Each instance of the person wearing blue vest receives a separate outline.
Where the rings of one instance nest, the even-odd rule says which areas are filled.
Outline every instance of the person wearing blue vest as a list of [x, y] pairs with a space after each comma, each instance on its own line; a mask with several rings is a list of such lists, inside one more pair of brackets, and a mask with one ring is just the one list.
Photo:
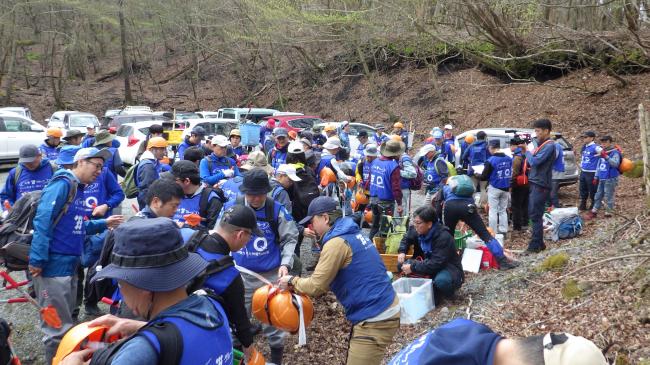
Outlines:
[[294, 182], [300, 182], [301, 180], [296, 174], [296, 169], [293, 165], [283, 164], [278, 166], [273, 177], [271, 178], [270, 182], [272, 189], [268, 196], [269, 198], [282, 204], [288, 212], [292, 212], [292, 202], [288, 192]]
[[350, 152], [350, 139], [349, 135], [350, 129], [350, 122], [348, 121], [342, 121], [338, 128], [337, 129], [337, 133], [339, 138], [341, 142], [342, 148], [349, 152]]
[[122, 216], [111, 216], [106, 219], [92, 220], [85, 220], [84, 186], [93, 182], [102, 172], [104, 161], [111, 156], [107, 150], [98, 150], [94, 148], [80, 149], [75, 155], [72, 170], [61, 169], [56, 172], [42, 193], [33, 222], [34, 231], [29, 254], [29, 270], [33, 278], [33, 283], [39, 306], [43, 307], [50, 305], [55, 307], [63, 325], [58, 329], [49, 327], [45, 322], [41, 322], [46, 362], [50, 363], [65, 332], [73, 325], [72, 310], [75, 305], [77, 280], [76, 274], [82, 252], [85, 235], [101, 232], [108, 227], [112, 228], [120, 224], [123, 220]]
[[397, 216], [401, 216], [404, 212], [402, 204], [402, 196], [400, 168], [398, 160], [405, 150], [405, 145], [402, 141], [389, 140], [380, 146], [380, 157], [373, 161], [371, 169], [369, 193], [370, 193], [370, 203], [372, 207], [373, 218], [369, 236], [371, 240], [380, 231], [381, 219], [383, 215]]
[[122, 177], [126, 176], [126, 171], [124, 168], [118, 149], [114, 147], [113, 148], [111, 144], [115, 137], [115, 136], [107, 131], [103, 130], [96, 134], [95, 140], [94, 147], [100, 149], [105, 148], [109, 150], [112, 156], [106, 161], [105, 165], [113, 175], [117, 178], [118, 175]]
[[178, 159], [183, 160], [185, 152], [188, 148], [201, 145], [201, 141], [205, 138], [206, 132], [204, 128], [200, 126], [195, 126], [191, 131], [189, 136], [186, 136], [182, 143], [178, 147], [177, 153], [178, 155]]
[[51, 178], [55, 169], [47, 158], [44, 158], [38, 148], [34, 145], [29, 144], [20, 146], [18, 166], [10, 170], [7, 177], [3, 188], [0, 194], [0, 203], [8, 202], [12, 206], [21, 197], [26, 193], [33, 191], [42, 190]]
[[487, 202], [487, 182], [481, 180], [474, 176], [473, 166], [483, 166], [489, 155], [487, 144], [487, 134], [483, 131], [479, 131], [476, 136], [476, 140], [465, 149], [461, 157], [462, 160], [467, 162], [468, 169], [467, 174], [473, 178], [477, 191], [480, 191], [480, 197], [479, 206], [483, 207]]
[[375, 126], [376, 132], [373, 137], [373, 142], [379, 146], [380, 146], [387, 141], [388, 141], [389, 137], [385, 132], [384, 134], [384, 132], [386, 128], [383, 124], [378, 124]]
[[500, 140], [491, 140], [489, 143], [489, 150], [491, 155], [485, 163], [483, 171], [480, 175], [481, 179], [489, 181], [487, 189], [489, 212], [489, 227], [496, 233], [501, 233], [506, 234], [508, 230], [508, 214], [507, 210], [510, 197], [510, 192], [512, 173], [512, 158], [500, 151]]
[[619, 150], [613, 143], [613, 137], [606, 135], [600, 138], [601, 145], [596, 150], [599, 155], [598, 166], [596, 177], [598, 181], [598, 186], [594, 201], [594, 207], [586, 214], [586, 219], [592, 219], [596, 217], [598, 211], [601, 207], [603, 203], [603, 199], [606, 200], [607, 205], [604, 216], [611, 217], [614, 209], [616, 187], [618, 183], [618, 178], [620, 174], [619, 167], [622, 160], [622, 156]]
[[287, 157], [289, 141], [287, 129], [279, 127], [274, 129], [273, 133], [275, 137], [275, 142], [276, 142], [274, 146], [268, 155], [268, 161], [271, 166], [276, 169], [282, 164], [286, 163], [286, 157]]
[[[82, 139], [82, 148], [83, 146], [84, 148], [83, 144], [87, 142], [86, 141], [90, 139], [95, 139], [94, 138], [96, 131], [96, 127], [95, 125], [91, 123], [86, 126], [86, 133]], [[85, 147], [91, 147], [93, 142], [94, 144], [94, 140], [93, 140], [91, 144]]]
[[450, 146], [454, 146], [455, 144], [455, 137], [452, 131], [454, 127], [450, 124], [446, 124], [444, 127], [444, 132], [443, 137], [444, 143]]
[[359, 142], [356, 152], [352, 154], [352, 157], [358, 162], [364, 159], [364, 153], [366, 146], [370, 143], [369, 140], [367, 131], [360, 131], [357, 137], [357, 138]]
[[529, 217], [532, 223], [532, 231], [531, 236], [527, 250], [528, 253], [538, 253], [546, 248], [543, 235], [543, 215], [545, 211], [545, 205], [549, 198], [552, 181], [552, 172], [553, 164], [556, 158], [556, 151], [554, 143], [551, 139], [552, 122], [547, 119], [540, 119], [533, 122], [533, 126], [536, 136], [533, 143], [537, 146], [534, 151], [526, 151], [526, 158], [528, 166], [530, 166], [529, 177], [530, 194], [529, 197]]
[[161, 164], [159, 161], [166, 155], [168, 143], [163, 137], [152, 137], [148, 143], [147, 150], [142, 154], [140, 162], [136, 166], [136, 170], [134, 174], [135, 183], [138, 188], [137, 202], [140, 210], [142, 210], [146, 205], [147, 192], [150, 185], [155, 181], [159, 179], [162, 168]]
[[565, 171], [564, 156], [563, 147], [558, 143], [554, 143], [555, 147], [555, 159], [553, 165], [552, 171], [551, 190], [549, 200], [550, 206], [556, 208], [561, 207], [559, 200], [560, 181], [563, 176]]
[[[598, 166], [598, 162], [599, 158], [596, 149], [598, 147], [594, 141], [596, 137], [596, 133], [592, 131], [587, 131], [582, 134], [583, 144], [581, 151], [580, 176], [579, 190], [580, 198], [579, 211], [592, 210], [595, 200], [595, 196], [597, 188], [595, 176]], [[589, 207], [587, 206], [588, 200], [591, 200]]]
[[441, 157], [453, 164], [455, 159], [454, 154], [450, 145], [446, 143], [443, 138], [443, 133], [441, 130], [437, 130], [432, 133], [433, 139], [432, 143], [436, 148]]
[[550, 333], [522, 338], [506, 338], [491, 330], [488, 326], [463, 318], [457, 318], [423, 335], [406, 346], [388, 362], [388, 365], [435, 365], [439, 364], [450, 365], [567, 365], [607, 365], [608, 363], [600, 349], [592, 342], [584, 338], [566, 333]]
[[399, 162], [401, 182], [402, 196], [402, 205], [405, 212], [410, 212], [411, 204], [411, 193], [412, 181], [418, 176], [417, 167], [414, 162], [410, 155], [405, 151], [400, 157]]
[[90, 322], [89, 326], [106, 326], [108, 335], [120, 335], [128, 338], [97, 351], [85, 350], [74, 352], [63, 360], [62, 365], [78, 365], [87, 363], [85, 358], [92, 355], [92, 363], [100, 365], [149, 365], [163, 362], [162, 355], [165, 362], [182, 365], [207, 364], [218, 364], [231, 365], [233, 361], [229, 322], [223, 307], [216, 298], [209, 294], [187, 294], [187, 285], [206, 270], [208, 263], [198, 253], [188, 252], [178, 228], [174, 222], [166, 217], [124, 223], [115, 232], [115, 244], [110, 264], [97, 273], [93, 281], [111, 279], [117, 281], [127, 306], [139, 317], [144, 318], [146, 322], [107, 315]]
[[229, 134], [229, 140], [231, 144], [232, 151], [237, 157], [238, 158], [245, 154], [247, 152], [245, 148], [241, 143], [241, 133], [239, 129], [232, 129]]
[[[379, 155], [378, 146], [373, 143], [368, 143], [364, 152], [364, 158], [357, 164], [355, 176], [357, 184], [357, 188], [365, 195], [368, 201], [370, 196], [370, 183], [372, 164], [377, 158]], [[362, 204], [357, 201], [358, 208], [357, 211], [364, 211], [367, 205], [367, 203]]]
[[204, 285], [222, 298], [224, 307], [235, 336], [243, 348], [244, 355], [249, 356], [253, 342], [253, 327], [250, 322], [245, 303], [244, 282], [239, 272], [232, 264], [231, 253], [241, 250], [247, 243], [253, 235], [263, 236], [257, 225], [255, 213], [251, 208], [241, 205], [235, 205], [224, 211], [221, 219], [215, 228], [215, 232], [201, 242], [196, 252], [209, 262], [217, 262], [223, 269], [214, 274], [209, 275], [206, 279]]
[[[261, 275], [269, 281], [274, 282], [280, 277], [287, 275], [294, 265], [294, 251], [298, 241], [299, 232], [297, 226], [290, 213], [279, 203], [268, 198], [267, 194], [272, 190], [267, 172], [259, 168], [254, 168], [245, 174], [240, 190], [245, 195], [233, 201], [227, 202], [224, 206], [220, 219], [229, 208], [235, 205], [243, 205], [251, 207], [255, 212], [257, 219], [257, 224], [263, 235], [253, 235], [244, 248], [231, 254], [237, 265], [243, 268], [241, 269], [245, 287], [246, 306], [250, 313], [253, 291], [266, 284], [256, 277], [245, 272], [244, 269]], [[269, 342], [271, 353], [271, 362], [280, 365], [282, 358], [287, 333], [268, 325], [263, 325], [263, 332]]]
[[[464, 178], [461, 176], [456, 176], [449, 179], [448, 183], [442, 187], [442, 192], [441, 201], [436, 203], [437, 211], [441, 213], [444, 225], [452, 232], [454, 232], [459, 221], [463, 221], [482, 240], [499, 264], [499, 269], [504, 270], [514, 269], [518, 264], [509, 259], [505, 254], [501, 245], [497, 239], [489, 232], [478, 212], [477, 207], [472, 196], [465, 196], [454, 193], [454, 186], [456, 183], [455, 179]], [[437, 205], [442, 204], [442, 209]]]
[[195, 214], [201, 216], [200, 225], [190, 228], [206, 230], [209, 228], [214, 227], [219, 213], [222, 209], [225, 198], [220, 189], [215, 189], [202, 185], [199, 173], [199, 169], [193, 162], [182, 160], [173, 164], [171, 171], [174, 181], [183, 189], [184, 195], [174, 215], [173, 220], [183, 226], [187, 226], [185, 215]]
[[420, 163], [424, 173], [425, 199], [425, 204], [430, 204], [433, 196], [445, 183], [449, 175], [449, 170], [444, 158], [441, 157], [437, 149], [432, 144], [427, 144], [421, 148], [419, 154], [423, 156], [423, 157]]
[[391, 344], [394, 336], [399, 328], [400, 316], [399, 300], [386, 273], [386, 269], [374, 244], [364, 235], [356, 222], [350, 217], [343, 217], [337, 201], [328, 197], [318, 197], [309, 204], [308, 215], [299, 223], [303, 225], [311, 223], [314, 232], [322, 238], [322, 251], [314, 272], [310, 278], [302, 278], [285, 275], [278, 280], [280, 288], [293, 290], [297, 292], [312, 296], [322, 295], [331, 290], [343, 307], [347, 318], [352, 324], [346, 365], [377, 365], [381, 363], [387, 347]]
[[213, 186], [222, 180], [241, 175], [237, 166], [236, 161], [226, 156], [228, 146], [231, 144], [226, 136], [218, 135], [212, 138], [212, 149], [213, 153], [202, 159], [199, 166], [202, 181], [208, 185]]
[[[464, 276], [460, 257], [455, 246], [454, 239], [447, 227], [441, 224], [433, 206], [419, 206], [413, 213], [411, 225], [401, 241], [398, 251], [398, 268], [406, 275], [415, 275], [433, 278], [434, 294], [434, 300], [436, 305], [444, 298], [453, 298], [455, 291], [459, 289], [464, 281]], [[414, 250], [413, 259], [406, 260], [406, 254], [412, 246]]]
[[61, 143], [61, 139], [63, 136], [63, 131], [59, 128], [48, 128], [46, 132], [46, 138], [43, 143], [39, 147], [39, 149], [45, 158], [54, 161], [58, 157], [59, 147]]

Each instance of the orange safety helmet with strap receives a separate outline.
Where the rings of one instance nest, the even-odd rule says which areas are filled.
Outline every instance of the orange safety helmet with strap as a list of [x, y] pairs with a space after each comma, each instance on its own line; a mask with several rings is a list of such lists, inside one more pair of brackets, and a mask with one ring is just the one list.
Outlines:
[[337, 181], [337, 177], [333, 170], [328, 167], [324, 167], [320, 172], [320, 186], [325, 187], [331, 183], [335, 183]]
[[271, 325], [279, 329], [292, 333], [298, 332], [300, 324], [300, 315], [298, 301], [298, 296], [302, 303], [304, 324], [307, 328], [313, 319], [314, 311], [313, 304], [310, 298], [305, 295], [293, 293], [269, 285], [265, 285], [255, 291], [252, 300], [252, 312], [255, 317], [263, 323]]
[[106, 333], [110, 328], [105, 326], [89, 327], [87, 322], [83, 322], [71, 328], [64, 336], [59, 345], [55, 356], [52, 361], [52, 365], [58, 365], [65, 357], [74, 352], [86, 349], [93, 343], [113, 343], [121, 338], [118, 336], [113, 336], [107, 337]]

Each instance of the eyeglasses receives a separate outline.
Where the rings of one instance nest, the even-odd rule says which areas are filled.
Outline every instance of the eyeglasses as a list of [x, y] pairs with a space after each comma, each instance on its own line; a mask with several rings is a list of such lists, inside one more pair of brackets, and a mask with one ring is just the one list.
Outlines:
[[103, 164], [95, 163], [91, 161], [87, 160], [86, 161], [86, 162], [94, 166], [96, 170], [100, 170], [103, 169]]

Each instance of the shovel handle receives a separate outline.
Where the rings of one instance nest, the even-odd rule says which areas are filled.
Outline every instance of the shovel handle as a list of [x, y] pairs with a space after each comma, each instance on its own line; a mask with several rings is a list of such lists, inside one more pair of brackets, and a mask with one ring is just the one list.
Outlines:
[[6, 271], [0, 271], [0, 276], [1, 276], [8, 282], [9, 282], [11, 287], [19, 292], [24, 298], [35, 306], [40, 310], [41, 308], [37, 301], [32, 298], [28, 293], [21, 288], [20, 287], [19, 283], [14, 280]]
[[[8, 285], [5, 285], [7, 286], [0, 288], [0, 291], [4, 291], [14, 289], [17, 287], [12, 284]], [[28, 284], [29, 282], [29, 280], [24, 280], [26, 281], [16, 282], [17, 286], [23, 286]]]
[[23, 297], [19, 298], [12, 298], [10, 299], [0, 300], [0, 303], [6, 303], [10, 304], [15, 303], [24, 303], [29, 301], [25, 298], [21, 298]]

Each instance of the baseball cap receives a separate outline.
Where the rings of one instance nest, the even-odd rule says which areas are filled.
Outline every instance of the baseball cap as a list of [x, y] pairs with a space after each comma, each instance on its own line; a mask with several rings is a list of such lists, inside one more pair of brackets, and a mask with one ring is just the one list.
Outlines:
[[345, 128], [346, 126], [350, 124], [350, 122], [346, 120], [347, 121], [342, 121], [341, 124], [341, 128]]
[[489, 147], [498, 148], [500, 148], [500, 141], [495, 139], [488, 141], [488, 143]]
[[286, 128], [284, 128], [278, 127], [273, 130], [273, 133], [275, 137], [288, 137], [288, 132]]
[[206, 131], [203, 127], [199, 126], [195, 126], [191, 131], [190, 133], [198, 136], [202, 138], [206, 135]]
[[332, 137], [328, 138], [323, 146], [323, 148], [328, 149], [332, 149], [341, 148], [342, 146], [339, 138], [337, 137]]
[[579, 336], [575, 336], [565, 333], [557, 334], [549, 333], [544, 336], [543, 341], [544, 350], [543, 351], [545, 365], [604, 365], [608, 364], [600, 349], [591, 341]]
[[181, 160], [175, 162], [172, 166], [171, 172], [174, 177], [182, 179], [189, 178], [193, 176], [199, 176], [199, 170], [195, 163], [187, 160]]
[[105, 161], [111, 157], [111, 152], [106, 148], [100, 150], [94, 147], [90, 147], [86, 148], [82, 148], [75, 154], [73, 162], [77, 162], [83, 160], [94, 158], [101, 158]]
[[[288, 148], [288, 153], [293, 153], [295, 154], [304, 152], [304, 147], [302, 142], [304, 139], [299, 140], [301, 141], [293, 141], [289, 143]], [[310, 145], [312, 144], [307, 141], [308, 144]]]
[[422, 147], [419, 154], [423, 155], [423, 156], [430, 152], [435, 151], [437, 151], [435, 146], [431, 144], [427, 144]]
[[338, 205], [337, 201], [333, 198], [325, 196], [321, 196], [314, 199], [309, 205], [308, 209], [307, 216], [298, 223], [304, 225], [312, 220], [313, 216], [337, 210], [338, 209]]
[[86, 127], [86, 129], [94, 129], [97, 127], [93, 124], [87, 124]]
[[19, 163], [29, 163], [34, 161], [41, 153], [39, 149], [35, 145], [29, 144], [28, 145], [24, 145], [20, 147], [19, 152]]
[[296, 168], [293, 166], [289, 164], [280, 164], [276, 170], [276, 174], [284, 174], [288, 176], [292, 181], [301, 181], [302, 179], [296, 175]]
[[432, 135], [434, 139], [438, 139], [443, 138], [443, 132], [440, 130], [436, 130], [432, 132]]
[[222, 135], [216, 135], [218, 136], [214, 136], [211, 141], [212, 144], [215, 145], [222, 147], [226, 147], [231, 144], [228, 138]]
[[600, 141], [607, 141], [612, 142], [613, 140], [613, 138], [609, 135], [605, 135], [601, 137], [600, 136]]
[[585, 131], [582, 135], [582, 137], [588, 137], [595, 138], [596, 136], [595, 132], [593, 131]]
[[329, 123], [324, 127], [323, 131], [327, 132], [331, 131], [335, 131], [336, 129], [335, 125], [331, 123]]
[[384, 130], [387, 128], [382, 124], [377, 124], [375, 127], [376, 130]]
[[226, 209], [223, 213], [221, 220], [223, 222], [239, 228], [250, 229], [255, 236], [263, 237], [263, 234], [257, 225], [256, 218], [254, 211], [249, 207], [242, 204], [240, 205], [234, 205]]
[[446, 124], [444, 127], [445, 130], [452, 130], [453, 128], [451, 124]]

